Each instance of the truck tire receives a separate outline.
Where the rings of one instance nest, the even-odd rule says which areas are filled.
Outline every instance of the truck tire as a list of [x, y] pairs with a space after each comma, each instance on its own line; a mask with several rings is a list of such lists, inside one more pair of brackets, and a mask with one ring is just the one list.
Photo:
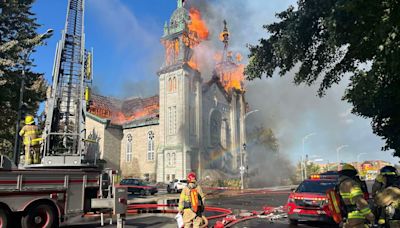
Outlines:
[[22, 228], [51, 228], [58, 227], [58, 221], [57, 214], [54, 208], [48, 204], [44, 203], [40, 203], [33, 206], [29, 208], [25, 215], [23, 216], [21, 220], [21, 224]]
[[0, 208], [0, 227], [3, 228], [7, 228], [8, 224], [9, 215], [8, 211], [2, 208]]
[[299, 225], [298, 224], [298, 220], [293, 219], [289, 219], [289, 224], [295, 226]]

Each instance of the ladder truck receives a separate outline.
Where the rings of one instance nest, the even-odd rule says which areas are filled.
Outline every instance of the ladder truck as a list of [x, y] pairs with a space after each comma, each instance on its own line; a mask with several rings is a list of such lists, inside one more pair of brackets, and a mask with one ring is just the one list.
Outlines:
[[16, 166], [7, 156], [0, 156], [0, 227], [44, 228], [57, 227], [64, 222], [73, 217], [80, 216], [88, 212], [97, 212], [111, 209], [119, 218], [119, 225], [121, 228], [126, 209], [127, 193], [125, 188], [115, 187], [113, 178], [115, 173], [111, 170], [104, 170], [96, 164], [97, 152], [89, 151], [90, 144], [97, 142], [86, 138], [85, 125], [85, 116], [89, 100], [89, 89], [92, 79], [93, 52], [85, 51], [84, 16], [84, 0], [68, 0], [65, 28], [56, 49], [51, 90], [48, 96], [46, 104], [46, 117], [41, 150], [41, 164], [23, 165]]

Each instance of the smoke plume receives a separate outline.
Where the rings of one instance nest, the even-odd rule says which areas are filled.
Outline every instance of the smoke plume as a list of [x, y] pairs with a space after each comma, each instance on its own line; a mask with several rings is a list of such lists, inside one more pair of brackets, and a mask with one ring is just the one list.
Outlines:
[[[246, 98], [252, 110], [260, 110], [248, 116], [246, 120], [248, 134], [254, 131], [255, 127], [262, 125], [267, 128], [271, 128], [275, 134], [279, 143], [279, 161], [270, 158], [277, 155], [261, 146], [256, 144], [248, 147], [249, 159], [249, 169], [258, 170], [264, 170], [263, 175], [268, 174], [269, 179], [274, 179], [272, 175], [279, 175], [283, 172], [289, 176], [288, 167], [307, 155], [318, 158], [324, 163], [337, 161], [337, 154], [340, 161], [356, 161], [358, 153], [369, 153], [364, 159], [379, 159], [393, 161], [390, 153], [380, 152], [380, 148], [383, 144], [382, 140], [373, 134], [368, 120], [356, 116], [350, 113], [351, 105], [341, 100], [343, 94], [348, 84], [348, 78], [344, 78], [342, 82], [332, 87], [323, 98], [317, 97], [317, 84], [310, 87], [303, 85], [295, 86], [293, 82], [294, 71], [283, 77], [275, 76], [271, 79], [264, 79], [246, 82]], [[223, 50], [223, 45], [217, 37], [223, 28], [223, 19], [227, 20], [230, 37], [230, 48], [234, 53], [238, 52], [245, 56], [249, 54], [247, 44], [256, 44], [259, 39], [269, 37], [262, 25], [276, 22], [275, 14], [287, 9], [291, 5], [296, 5], [295, 0], [275, 1], [254, 0], [250, 1], [232, 0], [219, 1], [215, 0], [202, 1], [190, 0], [187, 2], [189, 8], [193, 6], [200, 9], [210, 31], [210, 39], [202, 43], [206, 48], [200, 48], [204, 59], [208, 59], [207, 67], [201, 69], [202, 75], [206, 80], [213, 68], [213, 63], [210, 57], [216, 50]], [[350, 146], [336, 154], [336, 149], [344, 144]], [[304, 137], [311, 133], [316, 133], [305, 139]], [[249, 60], [245, 58], [244, 63]], [[265, 156], [266, 152], [270, 156]]]

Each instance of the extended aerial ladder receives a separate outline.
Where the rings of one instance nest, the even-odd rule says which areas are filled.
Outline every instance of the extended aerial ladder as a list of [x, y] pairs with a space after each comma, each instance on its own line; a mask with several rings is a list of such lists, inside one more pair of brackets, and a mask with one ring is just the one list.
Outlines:
[[89, 165], [93, 163], [95, 159], [90, 159], [85, 149], [85, 118], [85, 114], [89, 100], [89, 85], [92, 79], [92, 63], [93, 59], [92, 52], [85, 51], [84, 16], [84, 0], [69, 0], [68, 3], [65, 28], [62, 32], [62, 38], [57, 44], [53, 69], [53, 82], [50, 95], [47, 100], [46, 111], [46, 119], [44, 133], [44, 145], [42, 148], [42, 162], [41, 166], [76, 166]]

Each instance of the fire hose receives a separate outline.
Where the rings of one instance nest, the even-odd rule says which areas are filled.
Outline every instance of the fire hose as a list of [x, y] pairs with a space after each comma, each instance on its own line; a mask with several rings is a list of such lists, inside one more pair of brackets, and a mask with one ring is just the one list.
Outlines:
[[[220, 228], [231, 227], [239, 223], [249, 220], [258, 218], [267, 219], [271, 222], [287, 217], [284, 207], [263, 207], [263, 211], [259, 212], [255, 211], [251, 212], [245, 212], [238, 215], [239, 216], [233, 215], [230, 209], [215, 207], [206, 206], [204, 211], [210, 212], [214, 212], [221, 213], [216, 215], [210, 216], [203, 218], [208, 224], [208, 220], [223, 219], [217, 221], [214, 226], [214, 228]], [[175, 214], [179, 211], [176, 209], [177, 205], [175, 204], [132, 204], [127, 207], [127, 214], [134, 215], [132, 214], [151, 213], [158, 213]], [[93, 215], [85, 215], [88, 216], [95, 216]]]

